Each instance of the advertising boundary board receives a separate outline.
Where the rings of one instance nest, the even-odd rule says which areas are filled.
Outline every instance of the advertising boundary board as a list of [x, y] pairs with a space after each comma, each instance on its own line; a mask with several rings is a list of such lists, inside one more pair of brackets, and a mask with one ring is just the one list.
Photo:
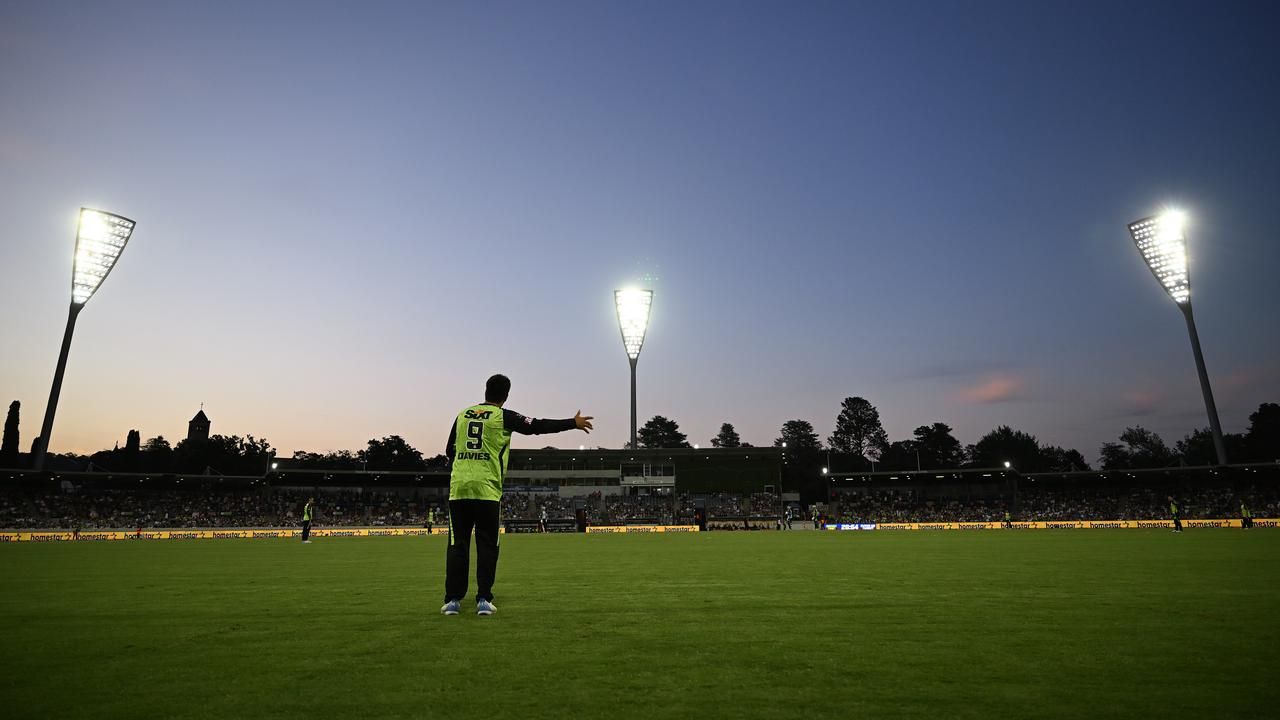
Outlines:
[[689, 532], [699, 532], [698, 527], [694, 525], [624, 525], [622, 526], [587, 526], [586, 533], [666, 533]]
[[[1173, 528], [1173, 520], [1108, 520], [1100, 521], [1012, 521], [1012, 529], [1102, 529]], [[1003, 522], [987, 522], [866, 523], [860, 524], [851, 523], [827, 524], [826, 530], [994, 530], [1005, 529]], [[1242, 528], [1241, 519], [1186, 519], [1181, 522], [1187, 528]], [[1254, 520], [1254, 527], [1280, 527], [1280, 519], [1265, 519], [1259, 518]]]
[[[300, 537], [300, 529], [226, 529], [156, 530], [129, 531], [117, 530], [81, 530], [78, 541], [229, 539], [265, 538], [294, 539]], [[1011, 529], [1173, 529], [1172, 520], [1112, 520], [1108, 521], [1014, 521]], [[933, 523], [851, 523], [826, 525], [826, 529], [834, 531], [907, 530], [1004, 530], [1003, 522], [937, 522]], [[447, 527], [427, 528], [316, 528], [311, 531], [311, 537], [331, 537], [422, 536], [447, 534]], [[631, 525], [627, 526], [591, 526], [586, 529], [589, 534], [635, 533], [678, 533], [699, 532], [698, 527], [691, 525]], [[0, 542], [62, 542], [75, 540], [72, 531], [0, 531]], [[1186, 528], [1242, 528], [1240, 519], [1189, 519], [1181, 521]], [[1280, 518], [1254, 518], [1254, 528], [1280, 528]]]

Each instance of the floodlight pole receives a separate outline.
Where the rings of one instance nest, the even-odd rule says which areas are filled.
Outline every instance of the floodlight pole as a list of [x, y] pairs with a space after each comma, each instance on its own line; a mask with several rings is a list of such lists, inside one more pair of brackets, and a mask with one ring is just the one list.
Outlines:
[[37, 472], [42, 471], [53, 426], [57, 406], [74, 329], [78, 314], [83, 307], [81, 303], [71, 302], [69, 312], [68, 319], [43, 422], [41, 434], [37, 445], [33, 468]]
[[636, 383], [638, 356], [634, 357], [629, 357], [630, 373], [630, 437], [631, 449], [634, 450], [638, 447], [637, 442], [637, 402]]
[[1191, 342], [1204, 402], [1208, 416], [1217, 459], [1219, 465], [1227, 465], [1227, 460], [1224, 441], [1217, 410], [1203, 356], [1190, 301], [1179, 305], [1185, 318]]

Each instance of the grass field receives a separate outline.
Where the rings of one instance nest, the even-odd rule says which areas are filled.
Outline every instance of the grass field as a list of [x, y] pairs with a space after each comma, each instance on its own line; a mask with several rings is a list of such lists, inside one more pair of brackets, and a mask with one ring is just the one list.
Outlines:
[[322, 539], [310, 546], [282, 539], [0, 545], [0, 707], [5, 718], [494, 717], [1022, 717], [1276, 716], [1280, 709], [1280, 531], [1066, 531], [847, 533], [715, 533], [699, 535], [511, 536], [503, 540], [494, 618], [439, 616], [445, 537]]

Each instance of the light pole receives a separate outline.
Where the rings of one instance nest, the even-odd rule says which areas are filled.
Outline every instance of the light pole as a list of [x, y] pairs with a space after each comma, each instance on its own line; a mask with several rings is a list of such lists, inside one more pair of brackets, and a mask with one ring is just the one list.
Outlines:
[[625, 350], [629, 359], [630, 371], [631, 406], [630, 445], [633, 450], [637, 446], [636, 367], [647, 329], [654, 291], [647, 289], [631, 289], [615, 290], [615, 305]]
[[1187, 245], [1185, 234], [1186, 216], [1180, 210], [1169, 209], [1158, 215], [1140, 219], [1128, 224], [1130, 236], [1154, 276], [1182, 312], [1186, 321], [1211, 432], [1219, 465], [1225, 465], [1227, 461], [1222, 432], [1192, 312]]
[[68, 319], [33, 465], [35, 471], [43, 470], [73, 333], [78, 314], [100, 286], [117, 262], [135, 227], [135, 221], [110, 213], [88, 208], [81, 208], [78, 225], [73, 267], [72, 296]]

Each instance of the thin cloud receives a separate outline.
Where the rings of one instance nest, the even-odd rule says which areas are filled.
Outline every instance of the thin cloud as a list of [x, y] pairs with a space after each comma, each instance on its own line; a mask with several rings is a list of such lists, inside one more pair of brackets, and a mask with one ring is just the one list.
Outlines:
[[1025, 379], [1009, 373], [1001, 373], [987, 376], [975, 384], [961, 388], [958, 393], [958, 397], [963, 401], [976, 404], [991, 404], [1011, 401], [1020, 398], [1026, 385]]
[[1131, 417], [1155, 415], [1161, 408], [1165, 399], [1162, 393], [1148, 389], [1136, 389], [1127, 391], [1122, 394], [1123, 405], [1122, 410], [1122, 416]]

